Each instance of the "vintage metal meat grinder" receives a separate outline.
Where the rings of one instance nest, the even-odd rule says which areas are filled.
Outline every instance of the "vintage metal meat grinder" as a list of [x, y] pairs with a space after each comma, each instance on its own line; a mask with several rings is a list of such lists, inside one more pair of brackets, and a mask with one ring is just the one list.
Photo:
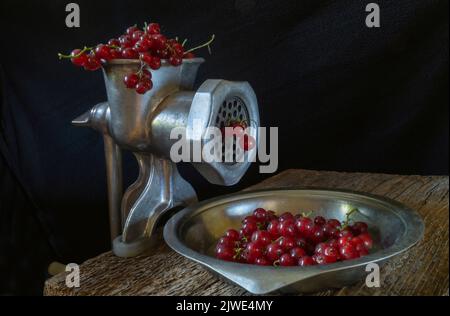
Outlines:
[[[107, 175], [110, 224], [113, 252], [119, 256], [128, 257], [140, 254], [151, 248], [158, 219], [167, 211], [175, 207], [188, 205], [197, 201], [196, 193], [190, 184], [181, 177], [176, 166], [170, 159], [170, 150], [176, 139], [170, 139], [171, 130], [176, 127], [184, 127], [193, 132], [193, 124], [197, 124], [194, 132], [187, 133], [188, 142], [198, 142], [203, 146], [208, 142], [202, 138], [203, 132], [198, 126], [204, 129], [211, 126], [221, 127], [232, 118], [251, 122], [254, 127], [259, 127], [259, 114], [255, 93], [247, 82], [236, 82], [208, 79], [196, 91], [192, 91], [198, 68], [204, 60], [199, 58], [185, 60], [179, 67], [173, 67], [164, 61], [160, 69], [152, 72], [153, 88], [142, 96], [125, 87], [122, 81], [125, 75], [138, 70], [139, 60], [115, 60], [104, 66], [104, 76], [108, 101], [96, 105], [90, 110], [72, 121], [73, 125], [90, 127], [102, 133], [104, 138]], [[232, 185], [238, 182], [249, 167], [252, 157], [247, 157], [243, 162], [207, 161], [193, 162], [194, 167], [211, 183], [222, 185]], [[121, 149], [133, 151], [139, 165], [139, 177], [122, 195], [122, 172]], [[253, 129], [250, 135], [258, 141], [257, 129]], [[256, 155], [256, 150], [250, 150], [244, 155], [252, 156]], [[243, 150], [233, 143], [233, 151]]]

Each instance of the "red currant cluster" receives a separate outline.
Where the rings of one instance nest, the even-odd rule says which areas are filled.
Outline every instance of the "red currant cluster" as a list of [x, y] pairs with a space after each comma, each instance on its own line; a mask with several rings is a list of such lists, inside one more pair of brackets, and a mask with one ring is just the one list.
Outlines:
[[255, 145], [256, 142], [253, 136], [247, 134], [246, 128], [248, 127], [245, 121], [239, 121], [231, 121], [225, 126], [221, 128], [222, 139], [225, 143], [225, 138], [230, 137], [236, 137], [236, 139], [241, 148], [245, 151], [251, 150]]
[[358, 258], [368, 254], [373, 245], [373, 240], [368, 230], [368, 225], [363, 222], [356, 222], [351, 225], [349, 223], [350, 215], [357, 210], [353, 210], [347, 214], [347, 219], [342, 223], [336, 219], [326, 219], [320, 215], [313, 219], [304, 214], [294, 215], [288, 211], [278, 216], [272, 211], [259, 208], [254, 211], [252, 215], [245, 218], [239, 231], [229, 228], [218, 241], [215, 251], [216, 257], [222, 260], [268, 266], [303, 266], [334, 263], [334, 262]]
[[151, 23], [145, 25], [143, 29], [133, 26], [127, 28], [125, 33], [117, 38], [110, 39], [107, 44], [99, 44], [94, 47], [88, 47], [73, 50], [70, 55], [58, 54], [59, 58], [69, 58], [74, 65], [82, 67], [86, 70], [95, 71], [102, 67], [102, 63], [115, 59], [139, 59], [141, 63], [139, 70], [135, 73], [130, 73], [124, 77], [124, 83], [127, 88], [135, 89], [137, 93], [142, 94], [146, 92], [152, 88], [151, 73], [149, 69], [156, 70], [161, 67], [161, 60], [166, 60], [173, 66], [178, 66], [182, 63], [183, 59], [190, 59], [195, 57], [193, 51], [202, 47], [209, 46], [214, 39], [214, 35], [207, 43], [185, 51], [184, 45], [186, 40], [180, 43], [177, 38], [169, 39], [161, 33], [159, 23]]

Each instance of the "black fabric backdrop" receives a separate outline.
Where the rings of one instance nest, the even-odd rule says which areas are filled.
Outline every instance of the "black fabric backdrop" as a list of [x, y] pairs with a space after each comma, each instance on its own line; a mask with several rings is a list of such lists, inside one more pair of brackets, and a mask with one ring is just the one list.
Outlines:
[[[367, 1], [352, 0], [330, 1], [307, 0], [299, 1], [226, 0], [220, 1], [77, 1], [81, 9], [81, 28], [65, 28], [65, 1], [18, 1], [2, 0], [0, 4], [1, 139], [0, 144], [0, 294], [39, 294], [41, 290], [47, 264], [51, 261], [80, 262], [109, 248], [109, 241], [103, 144], [100, 135], [91, 130], [72, 127], [70, 121], [96, 103], [106, 99], [101, 72], [87, 73], [55, 58], [58, 51], [68, 52], [73, 48], [98, 43], [120, 34], [127, 26], [157, 20], [166, 34], [189, 39], [188, 46], [205, 41], [213, 32], [216, 36], [211, 57], [204, 51], [198, 54], [208, 59], [199, 72], [198, 83], [210, 77], [249, 81], [258, 96], [262, 126], [279, 126], [279, 170], [298, 168], [414, 174], [448, 174], [448, 1], [401, 0], [377, 1], [381, 9], [381, 29], [370, 29], [365, 26]], [[195, 186], [201, 199], [238, 189], [265, 178], [253, 166], [241, 184], [232, 188], [211, 186], [186, 164], [180, 170]], [[125, 182], [131, 183], [137, 175], [136, 164], [128, 155], [125, 161]]]

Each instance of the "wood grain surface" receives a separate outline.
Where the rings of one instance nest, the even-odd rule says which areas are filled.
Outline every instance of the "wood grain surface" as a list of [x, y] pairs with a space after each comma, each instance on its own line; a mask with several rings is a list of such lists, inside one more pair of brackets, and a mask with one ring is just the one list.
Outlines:
[[[407, 176], [380, 174], [331, 172], [325, 171], [287, 170], [248, 189], [307, 186], [354, 190], [376, 194], [394, 199], [418, 211], [424, 219], [426, 227], [424, 240], [408, 251], [388, 261], [381, 270], [381, 288], [368, 288], [362, 283], [340, 289], [329, 290], [314, 294], [323, 295], [449, 295], [449, 178], [445, 176]], [[59, 274], [47, 280], [44, 290], [44, 295], [221, 295], [252, 295], [241, 288], [228, 284], [209, 273], [198, 264], [190, 261], [172, 251], [162, 241], [155, 255], [127, 259], [115, 257], [110, 251], [89, 260], [80, 265], [80, 287], [71, 289], [65, 286], [65, 273]]]

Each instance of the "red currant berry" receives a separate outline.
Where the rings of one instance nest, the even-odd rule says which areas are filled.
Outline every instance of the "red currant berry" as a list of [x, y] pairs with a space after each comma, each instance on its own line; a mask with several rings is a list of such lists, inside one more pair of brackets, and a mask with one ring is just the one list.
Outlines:
[[89, 54], [87, 59], [85, 63], [84, 64], [84, 68], [85, 70], [94, 71], [99, 69], [100, 67], [101, 69], [101, 64], [94, 54]]
[[100, 44], [96, 46], [95, 51], [95, 55], [98, 59], [109, 60], [111, 59], [111, 47], [110, 49], [107, 45], [101, 44]]
[[340, 232], [338, 228], [331, 228], [328, 232], [328, 236], [329, 238], [333, 238], [335, 239], [339, 238], [339, 236]]
[[136, 30], [136, 32], [135, 30], [131, 36], [131, 38], [133, 42], [134, 43], [138, 42], [144, 34], [144, 32], [140, 30]]
[[252, 222], [256, 224], [258, 222], [255, 216], [251, 215], [247, 216], [242, 220], [243, 225], [244, 224], [250, 222]]
[[236, 240], [231, 239], [230, 237], [224, 236], [220, 238], [218, 242], [218, 245], [222, 245], [233, 248], [236, 246]]
[[144, 68], [144, 69], [141, 70], [141, 77], [148, 79], [151, 79], [152, 77], [152, 75], [150, 71]]
[[264, 257], [258, 257], [255, 261], [254, 263], [257, 265], [264, 266], [270, 266], [271, 264], [271, 262]]
[[261, 208], [258, 208], [254, 210], [253, 215], [259, 223], [260, 222], [265, 222], [267, 219], [267, 213], [265, 209]]
[[360, 245], [356, 247], [356, 251], [357, 250], [360, 257], [365, 256], [369, 254], [369, 252], [364, 246], [360, 246]]
[[255, 222], [250, 221], [243, 224], [242, 229], [243, 235], [249, 239], [252, 235], [258, 228], [256, 222]]
[[126, 31], [126, 33], [128, 36], [132, 36], [134, 32], [139, 30], [140, 29], [136, 26], [130, 26], [132, 27], [128, 27]]
[[322, 227], [323, 232], [326, 237], [329, 237], [331, 232], [331, 229], [335, 228], [334, 227], [327, 223], [325, 223]]
[[353, 237], [349, 242], [355, 246], [356, 248], [359, 245], [364, 247], [364, 241], [360, 238], [357, 236], [358, 237]]
[[347, 227], [343, 229], [339, 232], [339, 237], [342, 237], [347, 236], [352, 237], [354, 236], [349, 227]]
[[318, 243], [315, 248], [315, 253], [318, 254], [323, 254], [326, 247], [327, 247], [329, 246], [325, 243], [321, 242], [322, 243]]
[[122, 58], [127, 59], [137, 59], [139, 56], [138, 52], [135, 49], [131, 48], [126, 48], [122, 50]]
[[145, 63], [150, 66], [151, 63], [153, 58], [151, 54], [147, 52], [143, 52], [139, 54], [139, 58]]
[[330, 239], [327, 241], [327, 245], [328, 245], [335, 248], [339, 248], [339, 245], [338, 240], [334, 239]]
[[156, 56], [152, 56], [152, 58], [149, 64], [148, 64], [151, 69], [156, 70], [160, 68], [161, 66], [161, 62], [160, 58]]
[[282, 213], [279, 217], [279, 221], [282, 222], [286, 220], [291, 220], [293, 223], [295, 220], [295, 218], [292, 213], [288, 212], [284, 212], [286, 213]]
[[136, 86], [139, 80], [138, 76], [137, 75], [133, 73], [133, 74], [126, 75], [124, 78], [124, 82], [126, 87], [130, 89], [134, 89]]
[[184, 48], [183, 47], [180, 43], [177, 42], [173, 44], [172, 43], [171, 47], [175, 55], [179, 56], [183, 56], [184, 52]]
[[291, 237], [281, 237], [278, 242], [279, 246], [283, 248], [282, 249], [286, 252], [289, 251], [296, 246], [296, 244], [295, 240]]
[[161, 34], [154, 34], [156, 35], [152, 35], [151, 37], [154, 43], [154, 49], [162, 51], [162, 50], [166, 50], [166, 48], [167, 40], [165, 36]]
[[139, 94], [143, 94], [150, 90], [152, 87], [152, 81], [150, 80], [141, 80], [141, 81], [137, 83], [136, 88], [136, 92]]
[[325, 224], [326, 222], [325, 218], [321, 216], [317, 216], [314, 218], [314, 222], [316, 225], [320, 225], [321, 226]]
[[140, 41], [142, 41], [144, 45], [148, 47], [149, 51], [150, 50], [154, 49], [154, 45], [153, 40], [150, 36], [146, 35], [143, 35], [140, 39]]
[[294, 266], [296, 264], [296, 260], [288, 254], [286, 253], [282, 255], [279, 260], [279, 265], [282, 266]]
[[108, 42], [108, 45], [111, 46], [119, 47], [121, 44], [119, 40], [115, 38], [112, 38], [114, 39], [110, 39]]
[[296, 233], [295, 225], [293, 221], [291, 220], [283, 220], [285, 221], [281, 221], [278, 226], [278, 230], [281, 236], [288, 237], [295, 237]]
[[151, 23], [147, 25], [146, 32], [149, 34], [159, 34], [160, 32], [160, 27], [158, 23]]
[[166, 59], [170, 57], [170, 53], [169, 52], [167, 49], [159, 49], [156, 51], [156, 55], [162, 59]]
[[308, 256], [302, 256], [298, 261], [298, 266], [308, 266], [315, 265], [316, 263], [313, 259], [312, 257]]
[[245, 248], [247, 261], [249, 263], [254, 263], [256, 259], [262, 256], [263, 252], [263, 248], [259, 245], [253, 242], [251, 242], [247, 244], [246, 249]]
[[327, 223], [336, 228], [339, 228], [341, 225], [340, 221], [336, 219], [329, 219], [327, 222]]
[[296, 241], [296, 247], [302, 248], [303, 249], [307, 249], [307, 243], [305, 239], [303, 238], [297, 238]]
[[234, 229], [228, 229], [225, 234], [225, 236], [235, 241], [238, 241], [240, 238], [238, 231], [237, 231]]
[[326, 237], [321, 226], [317, 225], [315, 225], [313, 229], [313, 233], [311, 237], [312, 241], [317, 244], [318, 243], [325, 241]]
[[322, 226], [322, 229], [326, 238], [339, 238], [339, 233], [340, 231], [329, 223], [326, 223], [326, 224]]
[[348, 243], [349, 242], [350, 242], [353, 237], [349, 236], [343, 236], [338, 239], [338, 243], [340, 247], [342, 247]]
[[233, 248], [228, 247], [221, 245], [216, 248], [216, 253], [215, 251], [216, 258], [227, 261], [234, 261], [235, 252]]
[[294, 258], [294, 259], [298, 259], [306, 255], [306, 251], [304, 249], [297, 247], [295, 247], [290, 250], [290, 256]]
[[275, 243], [271, 243], [273, 244], [268, 245], [266, 249], [266, 257], [272, 262], [273, 262], [279, 259], [284, 252], [282, 248], [279, 244]]
[[267, 230], [270, 234], [272, 238], [273, 239], [277, 239], [280, 235], [278, 229], [279, 221], [276, 219], [272, 219], [274, 220], [271, 220], [267, 227]]
[[312, 258], [316, 263], [317, 264], [325, 264], [325, 256], [321, 254], [314, 254], [312, 257]]
[[355, 236], [365, 233], [367, 233], [368, 229], [368, 225], [366, 223], [362, 222], [356, 222], [351, 226], [351, 230]]
[[147, 52], [149, 48], [147, 42], [140, 40], [135, 43], [134, 48], [137, 52], [142, 53]]
[[252, 242], [259, 245], [264, 247], [271, 243], [271, 236], [269, 232], [267, 231], [262, 230], [258, 230], [258, 231], [253, 232], [251, 239]]
[[313, 221], [309, 218], [305, 217], [300, 217], [302, 218], [297, 219], [296, 223], [296, 227], [298, 234], [302, 237], [308, 238], [312, 235], [313, 231], [314, 225]]
[[340, 254], [344, 260], [354, 259], [359, 257], [359, 254], [354, 245], [349, 242], [350, 243], [347, 243], [343, 246], [340, 249]]
[[326, 263], [333, 263], [337, 261], [339, 257], [339, 253], [338, 249], [330, 246], [326, 246], [324, 249], [323, 254], [325, 258], [324, 258]]
[[[80, 49], [76, 49], [71, 52], [70, 56], [72, 56], [71, 61], [74, 65], [79, 66], [84, 66], [88, 60], [88, 55], [85, 53], [80, 54], [81, 52], [81, 50]], [[76, 56], [78, 57], [73, 57]]]
[[369, 250], [373, 248], [373, 240], [371, 236], [367, 233], [364, 233], [358, 236], [363, 242], [366, 249]]
[[241, 148], [245, 151], [248, 151], [254, 148], [255, 146], [256, 141], [255, 141], [254, 137], [253, 137], [249, 135], [245, 134], [241, 137], [239, 137], [239, 144]]
[[110, 57], [111, 61], [113, 59], [120, 59], [122, 56], [122, 51], [119, 47], [119, 49], [111, 49], [110, 53], [111, 55], [111, 59]]
[[129, 48], [133, 47], [133, 43], [131, 37], [127, 35], [123, 35], [119, 37], [120, 46], [124, 48]]

